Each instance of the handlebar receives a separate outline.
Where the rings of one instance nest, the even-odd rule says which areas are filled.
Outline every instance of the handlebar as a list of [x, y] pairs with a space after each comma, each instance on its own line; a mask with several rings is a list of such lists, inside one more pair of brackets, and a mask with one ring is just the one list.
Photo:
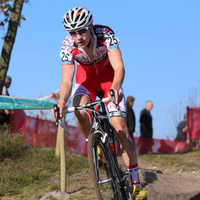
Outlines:
[[[63, 110], [63, 113], [70, 113], [80, 110], [90, 108], [93, 106], [94, 106], [101, 102], [105, 103], [110, 101], [111, 100], [107, 97], [108, 98], [104, 98], [100, 100], [94, 102], [90, 102], [83, 105], [70, 107]], [[59, 108], [56, 103], [53, 107], [53, 108], [55, 112], [55, 116], [56, 122], [55, 120], [56, 126], [57, 128], [59, 123], [60, 123], [61, 127], [67, 132], [69, 131], [67, 130], [65, 125], [63, 119], [59, 117]]]
[[[110, 101], [109, 97], [105, 98], [92, 102], [87, 103], [83, 105], [78, 106], [74, 106], [67, 108], [63, 110], [63, 113], [71, 113], [76, 111], [85, 109], [90, 108], [93, 106], [94, 106], [102, 102], [105, 103]], [[56, 123], [56, 127], [58, 127], [59, 122], [61, 126], [67, 133], [68, 131], [64, 123], [63, 119], [59, 117], [59, 108], [56, 103], [53, 107], [53, 108], [55, 112]], [[120, 111], [119, 105], [115, 103], [115, 99], [114, 90], [112, 89], [111, 88], [109, 92], [110, 94], [112, 99], [114, 104], [115, 104], [118, 111]]]
[[69, 113], [83, 109], [90, 108], [92, 106], [96, 105], [101, 102], [105, 103], [110, 101], [111, 100], [107, 97], [108, 98], [104, 98], [100, 100], [92, 102], [87, 103], [83, 105], [77, 106], [67, 108], [62, 112], [65, 113]]

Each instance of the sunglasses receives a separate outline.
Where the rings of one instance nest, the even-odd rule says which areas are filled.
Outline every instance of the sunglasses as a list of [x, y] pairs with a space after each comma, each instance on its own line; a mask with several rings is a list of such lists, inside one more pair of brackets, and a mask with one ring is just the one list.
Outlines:
[[72, 37], [76, 37], [79, 33], [79, 35], [83, 35], [88, 31], [89, 27], [84, 27], [84, 28], [74, 31], [69, 31], [69, 33]]

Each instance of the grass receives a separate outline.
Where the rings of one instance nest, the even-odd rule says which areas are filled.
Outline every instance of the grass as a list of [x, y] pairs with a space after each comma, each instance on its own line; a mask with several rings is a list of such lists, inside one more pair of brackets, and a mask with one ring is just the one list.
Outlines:
[[[37, 199], [46, 193], [53, 190], [60, 189], [60, 170], [59, 159], [55, 157], [55, 149], [43, 148], [37, 149], [27, 146], [23, 138], [20, 134], [12, 135], [5, 128], [5, 131], [1, 131], [0, 136], [0, 199], [4, 196], [14, 196], [20, 198], [24, 198], [32, 196]], [[67, 153], [67, 165], [67, 175], [71, 175], [79, 173], [88, 169], [87, 159], [83, 157]]]
[[6, 126], [0, 126], [0, 162], [7, 158], [10, 159], [15, 159], [19, 158], [28, 147], [27, 146], [23, 139], [22, 135], [18, 134], [14, 135], [10, 134], [10, 127]]
[[173, 167], [178, 169], [176, 170], [180, 170], [181, 167], [182, 171], [200, 170], [200, 159], [199, 161], [200, 154], [200, 150], [192, 150], [186, 153], [182, 153], [166, 154], [149, 154], [141, 155], [140, 154], [139, 159], [144, 160], [152, 164], [154, 163], [157, 165], [163, 166], [167, 168], [168, 167]]

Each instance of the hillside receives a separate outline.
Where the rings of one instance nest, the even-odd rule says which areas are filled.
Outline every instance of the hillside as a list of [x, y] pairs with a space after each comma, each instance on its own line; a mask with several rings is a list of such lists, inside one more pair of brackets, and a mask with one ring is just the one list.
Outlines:
[[[161, 155], [155, 154], [139, 156], [140, 174], [140, 178], [143, 184], [148, 190], [148, 200], [200, 200], [200, 151], [195, 151], [182, 154], [167, 154]], [[87, 159], [83, 157], [74, 155], [67, 153], [67, 166], [68, 170], [67, 179], [67, 197], [62, 199], [83, 200], [92, 200], [96, 198], [91, 184], [89, 172], [87, 166]], [[30, 199], [34, 200], [39, 199], [43, 200], [46, 199], [51, 200], [58, 199], [54, 197], [47, 198], [47, 193], [52, 191], [59, 190], [60, 186], [59, 168], [55, 168], [55, 163], [53, 164], [55, 172], [52, 175], [43, 180], [37, 182], [37, 184], [29, 182], [27, 186], [24, 185], [15, 195], [6, 194], [6, 196], [1, 196], [0, 199], [5, 200], [24, 199]], [[47, 150], [51, 152], [51, 158], [52, 156], [52, 150]], [[36, 159], [34, 155], [32, 159]], [[34, 166], [26, 166], [30, 168]], [[51, 164], [49, 163], [50, 168]], [[53, 162], [52, 158], [51, 162]]]
[[[16, 200], [20, 199], [29, 200], [48, 200], [58, 199], [54, 197], [47, 197], [47, 193], [54, 191], [59, 191], [60, 187], [60, 174], [59, 159], [55, 158], [55, 150], [48, 148], [36, 149], [23, 145], [22, 137], [16, 137], [14, 142], [11, 135], [8, 137], [1, 134], [0, 141], [0, 200]], [[200, 150], [194, 150], [194, 151], [170, 154], [150, 154], [142, 155], [138, 157], [140, 172], [140, 179], [142, 183], [148, 190], [148, 200], [200, 200]], [[86, 157], [75, 155], [67, 152], [66, 165], [67, 163], [67, 192], [64, 199], [81, 200], [94, 200], [95, 196], [93, 188], [91, 184], [90, 176]], [[118, 159], [121, 163], [121, 158]]]

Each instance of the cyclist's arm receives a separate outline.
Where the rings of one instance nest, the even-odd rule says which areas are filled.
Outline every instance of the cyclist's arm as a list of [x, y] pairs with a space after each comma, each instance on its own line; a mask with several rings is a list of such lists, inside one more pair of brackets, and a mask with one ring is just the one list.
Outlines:
[[74, 64], [66, 65], [63, 64], [62, 67], [62, 78], [60, 88], [60, 99], [58, 103], [58, 107], [60, 108], [60, 117], [62, 117], [62, 111], [64, 108], [65, 104], [68, 100], [71, 94], [73, 82], [73, 79], [75, 70], [75, 66]]
[[114, 70], [114, 76], [112, 86], [111, 88], [115, 91], [115, 100], [117, 104], [119, 103], [121, 99], [119, 99], [119, 91], [123, 82], [125, 74], [124, 66], [122, 58], [120, 49], [116, 48], [118, 49], [113, 50], [108, 52], [108, 56], [111, 64]]

